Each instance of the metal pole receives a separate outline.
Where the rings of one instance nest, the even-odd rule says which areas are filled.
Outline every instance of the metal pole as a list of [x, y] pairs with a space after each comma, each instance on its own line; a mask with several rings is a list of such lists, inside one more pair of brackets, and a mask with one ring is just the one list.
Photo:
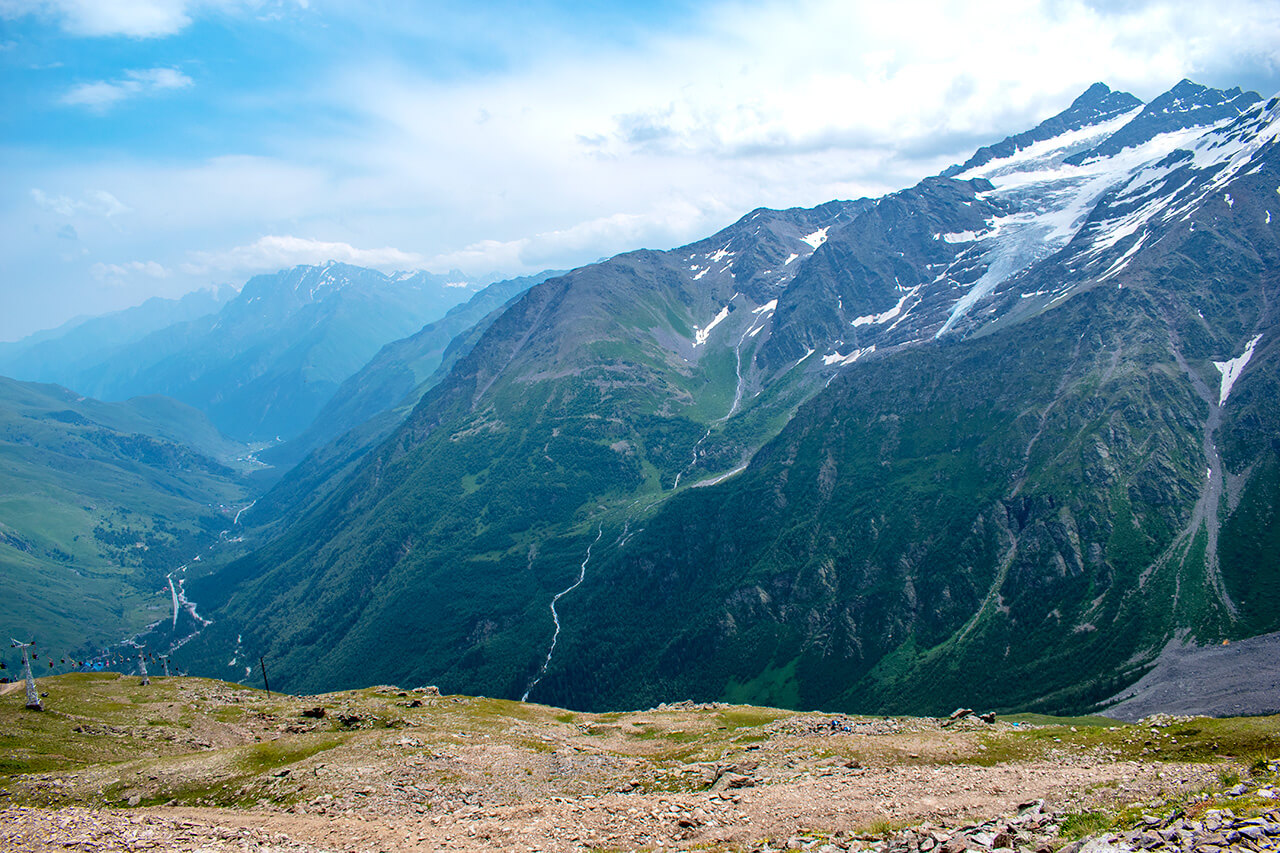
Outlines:
[[169, 656], [163, 656], [163, 654], [160, 658], [164, 669], [164, 677], [170, 677], [169, 662]]
[[271, 694], [267, 677], [267, 671], [265, 665], [264, 657], [260, 656], [260, 665], [264, 680], [264, 684], [268, 700], [271, 696]]
[[35, 643], [22, 643], [12, 639], [13, 645], [22, 649], [23, 657], [23, 672], [26, 690], [26, 708], [31, 710], [42, 711], [43, 709], [32, 672], [28, 648]]
[[149, 686], [150, 681], [146, 666], [144, 653], [139, 649], [138, 659], [142, 686]]

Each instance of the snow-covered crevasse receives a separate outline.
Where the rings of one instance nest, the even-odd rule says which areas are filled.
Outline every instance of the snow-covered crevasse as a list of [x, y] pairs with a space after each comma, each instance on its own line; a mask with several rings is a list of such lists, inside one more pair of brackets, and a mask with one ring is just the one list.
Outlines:
[[[936, 337], [945, 334], [982, 299], [1016, 274], [1065, 247], [1077, 235], [1100, 200], [1108, 192], [1164, 159], [1173, 151], [1188, 146], [1230, 123], [1229, 119], [1208, 127], [1195, 127], [1160, 134], [1142, 144], [1076, 164], [1065, 162], [1072, 154], [1090, 149], [1095, 143], [1119, 130], [1139, 112], [1140, 108], [1109, 121], [1062, 134], [955, 176], [961, 180], [985, 178], [995, 186], [981, 197], [1011, 211], [1007, 214], [989, 219], [985, 232], [938, 236], [958, 242], [960, 237], [972, 237], [973, 245], [964, 252], [965, 259], [980, 258], [988, 268], [956, 302]], [[1094, 241], [1098, 252], [1108, 249], [1137, 229], [1118, 223]], [[1113, 275], [1123, 267], [1122, 263], [1107, 271]]]
[[1249, 341], [1243, 353], [1235, 358], [1222, 362], [1214, 361], [1213, 363], [1221, 374], [1221, 381], [1218, 406], [1224, 405], [1235, 383], [1252, 357], [1255, 347], [1262, 337], [1262, 334], [1258, 334]]
[[[827, 241], [829, 226], [818, 229], [811, 233], [800, 238], [802, 242], [805, 242], [815, 250]], [[786, 263], [791, 263], [789, 259]]]
[[592, 550], [602, 537], [603, 529], [602, 524], [598, 530], [597, 537], [588, 545], [585, 556], [580, 566], [580, 570], [577, 580], [571, 585], [553, 596], [550, 606], [550, 611], [553, 619], [554, 631], [550, 646], [545, 659], [538, 673], [528, 686], [521, 698], [522, 702], [527, 701], [531, 692], [543, 678], [551, 662], [561, 631], [561, 625], [556, 606], [560, 599], [583, 583], [586, 575], [586, 569], [591, 557]]
[[711, 331], [728, 317], [730, 312], [730, 308], [727, 304], [717, 313], [716, 317], [711, 320], [705, 328], [695, 327], [695, 338], [693, 344], [694, 347], [706, 344], [709, 338]]
[[883, 312], [876, 314], [860, 316], [851, 321], [851, 325], [855, 327], [866, 325], [878, 325], [886, 323], [898, 318], [902, 314], [903, 308], [907, 301], [916, 296], [920, 289], [920, 285], [905, 289], [899, 286], [899, 291], [903, 294], [898, 301], [895, 306]]
[[748, 338], [752, 338], [763, 330], [776, 310], [778, 302], [776, 298], [752, 310], [754, 318], [735, 346], [735, 366], [736, 378], [735, 395], [730, 408], [726, 415], [715, 422], [722, 423], [732, 417], [740, 407], [744, 389], [745, 379], [742, 369], [742, 348]]
[[980, 300], [1009, 277], [1068, 244], [1102, 194], [1129, 173], [1110, 158], [1075, 167], [1064, 162], [1071, 154], [1088, 149], [1120, 129], [1142, 110], [1137, 108], [1113, 119], [1038, 142], [1004, 158], [998, 158], [955, 176], [957, 180], [987, 179], [996, 187], [984, 197], [1011, 205], [1013, 213], [991, 219], [985, 232], [938, 235], [952, 243], [970, 236], [974, 244], [965, 255], [980, 254], [987, 265], [986, 271], [959, 299], [936, 336], [944, 334]]
[[876, 345], [873, 344], [865, 348], [856, 348], [851, 352], [847, 354], [843, 354], [837, 350], [829, 355], [823, 356], [823, 361], [825, 365], [831, 365], [846, 366], [854, 363], [864, 356], [872, 354], [876, 351]]

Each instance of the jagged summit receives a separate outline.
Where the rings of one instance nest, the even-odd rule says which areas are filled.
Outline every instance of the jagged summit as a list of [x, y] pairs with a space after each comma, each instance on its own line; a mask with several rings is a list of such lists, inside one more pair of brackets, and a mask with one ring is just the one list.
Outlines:
[[1066, 163], [1079, 165], [1087, 160], [1116, 155], [1126, 148], [1135, 148], [1161, 135], [1184, 131], [1191, 137], [1203, 132], [1207, 128], [1235, 118], [1262, 98], [1255, 92], [1243, 92], [1238, 87], [1227, 90], [1212, 89], [1184, 78], [1171, 89], [1152, 100], [1129, 122], [1095, 147], [1067, 158]]
[[1074, 131], [1106, 122], [1133, 111], [1142, 106], [1142, 101], [1127, 92], [1115, 91], [1098, 81], [1077, 97], [1067, 109], [1044, 121], [1031, 130], [1007, 137], [999, 143], [981, 148], [965, 163], [950, 167], [942, 173], [942, 177], [951, 177], [982, 166], [995, 159], [1006, 158], [1034, 144]]

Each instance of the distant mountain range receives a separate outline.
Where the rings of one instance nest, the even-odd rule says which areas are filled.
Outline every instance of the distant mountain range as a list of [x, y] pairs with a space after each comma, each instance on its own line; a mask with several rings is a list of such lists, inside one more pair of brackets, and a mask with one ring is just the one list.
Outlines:
[[38, 382], [57, 382], [74, 376], [100, 362], [114, 350], [137, 341], [151, 333], [171, 325], [185, 322], [214, 313], [237, 294], [230, 286], [193, 291], [179, 299], [152, 298], [138, 306], [96, 317], [78, 318], [53, 329], [36, 333], [16, 342], [0, 342], [0, 374]]
[[320, 266], [303, 266], [251, 279], [238, 293], [207, 310], [177, 310], [195, 297], [171, 305], [169, 322], [144, 322], [139, 309], [75, 326], [62, 335], [25, 346], [20, 343], [10, 357], [0, 350], [0, 374], [60, 384], [96, 398], [115, 401], [146, 394], [164, 394], [204, 411], [221, 431], [239, 440], [268, 441], [292, 438], [305, 430], [345, 379], [367, 362], [384, 344], [416, 332], [491, 281], [471, 281], [457, 273], [438, 275], [422, 272], [388, 275], [374, 270], [331, 262]]
[[454, 306], [440, 319], [429, 323], [409, 336], [385, 344], [366, 364], [343, 381], [303, 434], [281, 446], [273, 448], [263, 454], [264, 459], [283, 466], [295, 464], [309, 452], [377, 418], [382, 429], [365, 429], [367, 445], [386, 435], [418, 401], [428, 388], [441, 378], [466, 349], [464, 340], [472, 340], [512, 298], [557, 273], [545, 271], [536, 275], [497, 281], [480, 290], [464, 303]]
[[[688, 697], [855, 710], [939, 712], [958, 704], [1084, 710], [1139, 677], [1174, 635], [1214, 641], [1280, 629], [1280, 429], [1276, 334], [1280, 101], [1183, 82], [1149, 104], [1098, 83], [1060, 114], [900, 193], [791, 211], [755, 210], [713, 237], [666, 252], [636, 251], [538, 283], [474, 333], [462, 355], [372, 452], [340, 439], [284, 480], [252, 517], [272, 538], [194, 589], [219, 618], [198, 642], [211, 663], [235, 634], [272, 657], [286, 688], [300, 691], [388, 681], [587, 707], [630, 706]], [[374, 388], [373, 365], [358, 384]]]

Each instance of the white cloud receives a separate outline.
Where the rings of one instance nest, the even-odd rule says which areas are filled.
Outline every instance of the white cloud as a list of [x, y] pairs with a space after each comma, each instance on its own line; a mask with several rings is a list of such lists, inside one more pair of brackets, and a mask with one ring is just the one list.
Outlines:
[[703, 212], [689, 202], [677, 202], [644, 214], [621, 213], [582, 222], [563, 229], [544, 232], [508, 241], [481, 240], [456, 251], [444, 253], [431, 259], [427, 266], [434, 269], [460, 269], [474, 274], [496, 270], [518, 270], [553, 267], [581, 261], [585, 255], [612, 254], [625, 249], [639, 248], [654, 234], [684, 234], [689, 224], [703, 222]]
[[56, 18], [65, 32], [74, 36], [103, 37], [159, 38], [178, 34], [191, 24], [195, 16], [208, 12], [244, 10], [268, 17], [279, 17], [283, 8], [295, 7], [306, 10], [309, 6], [308, 0], [0, 0], [0, 17], [13, 18], [28, 14], [38, 14]]
[[192, 262], [184, 265], [184, 273], [199, 274], [212, 270], [242, 272], [272, 271], [301, 264], [317, 264], [332, 260], [370, 267], [388, 269], [400, 269], [422, 265], [422, 255], [389, 247], [369, 249], [361, 249], [344, 242], [332, 242], [282, 235], [266, 235], [251, 244], [220, 251], [192, 253]]
[[[222, 70], [249, 65], [229, 41], [227, 56], [204, 57], [193, 42], [181, 68], [202, 70], [194, 98], [217, 98], [201, 134], [190, 133], [182, 115], [154, 141], [214, 139], [193, 158], [177, 147], [157, 157], [103, 144], [101, 157], [34, 152], [0, 165], [0, 184], [47, 188], [32, 197], [49, 219], [72, 216], [88, 257], [64, 268], [68, 292], [96, 259], [151, 257], [172, 272], [166, 280], [138, 276], [133, 286], [171, 293], [278, 267], [336, 259], [383, 266], [513, 272], [575, 265], [641, 246], [665, 248], [705, 236], [757, 206], [784, 207], [896, 191], [1058, 111], [1097, 79], [1148, 100], [1186, 76], [1212, 86], [1248, 85], [1270, 96], [1280, 70], [1280, 5], [1271, 0], [1219, 0], [1212, 4], [1164, 0], [1030, 0], [1013, 8], [996, 0], [871, 3], [860, 0], [700, 0], [668, 28], [651, 20], [626, 34], [575, 31], [565, 0], [499, 21], [484, 12], [447, 10], [447, 25], [401, 1], [383, 4], [327, 0], [305, 17], [316, 24], [287, 56], [291, 72], [251, 81]], [[210, 16], [271, 17], [305, 7], [290, 0], [193, 0], [131, 4], [90, 0], [0, 0], [0, 17], [43, 10], [70, 32], [144, 36]], [[44, 230], [12, 248], [3, 279], [48, 282], [57, 226], [33, 216], [30, 203], [0, 206], [0, 231]], [[118, 73], [68, 93], [66, 102], [105, 112], [127, 99], [193, 85], [181, 71], [161, 68], [176, 76]], [[129, 201], [130, 214], [76, 194], [67, 187], [107, 187]]]
[[132, 261], [121, 264], [94, 263], [90, 268], [91, 274], [97, 279], [115, 284], [122, 284], [137, 276], [144, 276], [155, 279], [164, 279], [169, 277], [170, 271], [162, 265], [154, 261]]
[[112, 81], [96, 81], [78, 85], [62, 96], [60, 102], [66, 105], [83, 106], [97, 112], [105, 112], [117, 103], [127, 98], [187, 88], [195, 84], [191, 78], [174, 68], [157, 67], [149, 69], [127, 70], [123, 76]]
[[652, 70], [629, 69], [641, 85], [623, 83], [609, 111], [592, 83], [617, 83], [610, 73], [626, 69], [629, 59], [589, 80], [573, 95], [591, 106], [593, 115], [581, 117], [583, 135], [617, 156], [645, 150], [669, 156], [777, 156], [805, 150], [841, 149], [855, 152], [880, 146], [896, 149], [934, 140], [934, 150], [958, 135], [990, 133], [994, 123], [1017, 129], [1060, 108], [1096, 79], [1153, 96], [1185, 76], [1220, 65], [1224, 58], [1253, 54], [1260, 63], [1280, 68], [1280, 5], [1226, 0], [1226, 6], [1172, 2], [1131, 4], [1107, 9], [1075, 0], [1044, 0], [1011, 8], [1001, 0], [972, 0], [962, 4], [933, 0], [902, 5], [831, 0], [790, 0], [784, 3], [721, 3], [701, 26], [657, 41], [642, 59]]
[[1222, 73], [1221, 61], [1249, 56], [1254, 67], [1280, 68], [1280, 4], [1224, 0], [1225, 7], [1167, 1], [1115, 6], [1072, 0], [1041, 0], [1010, 9], [1002, 0], [924, 0], [908, 6], [843, 0], [729, 1], [707, 6], [677, 30], [643, 34], [624, 47], [611, 42], [550, 47], [499, 72], [439, 81], [410, 67], [358, 57], [318, 79], [316, 95], [361, 117], [351, 138], [325, 140], [307, 153], [361, 178], [338, 186], [370, 207], [403, 211], [402, 222], [378, 221], [436, 245], [420, 246], [436, 263], [532, 267], [560, 246], [559, 262], [608, 254], [644, 243], [669, 245], [698, 238], [757, 206], [806, 205], [900, 189], [1054, 113], [1099, 79], [1149, 99], [1188, 75], [1222, 87], [1238, 81]]
[[106, 218], [129, 212], [130, 208], [122, 203], [112, 194], [103, 190], [88, 191], [80, 199], [74, 199], [64, 195], [51, 195], [38, 188], [32, 188], [30, 194], [36, 205], [64, 217], [70, 217], [81, 214]]
[[191, 21], [188, 10], [193, 4], [187, 0], [0, 0], [0, 15], [11, 17], [33, 13], [49, 15], [57, 18], [66, 32], [81, 36], [124, 36], [144, 38], [172, 35], [184, 29]]

